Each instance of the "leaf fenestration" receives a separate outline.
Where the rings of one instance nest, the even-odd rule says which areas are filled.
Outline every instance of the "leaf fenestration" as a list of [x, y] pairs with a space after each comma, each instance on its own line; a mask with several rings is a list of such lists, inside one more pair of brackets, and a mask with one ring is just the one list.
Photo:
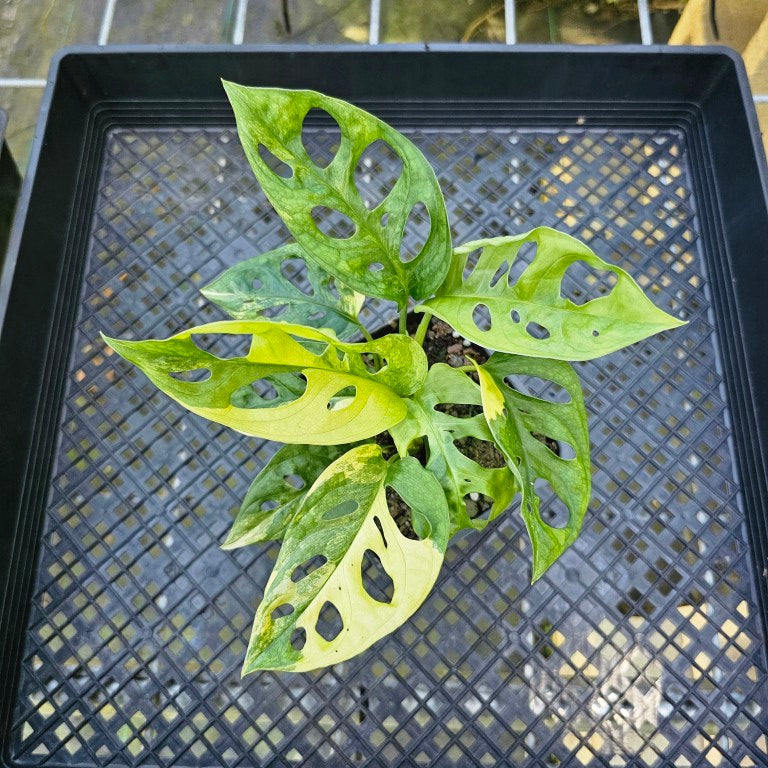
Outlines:
[[[451, 325], [467, 339], [500, 352], [562, 360], [589, 360], [615, 351], [661, 331], [681, 326], [683, 322], [655, 307], [627, 272], [602, 260], [588, 247], [571, 236], [546, 227], [540, 227], [525, 234], [471, 242], [456, 248], [448, 276], [435, 297], [416, 307], [415, 311], [427, 310]], [[577, 304], [562, 295], [562, 282], [568, 267], [580, 261], [593, 268], [616, 274], [616, 283], [607, 295]], [[522, 245], [536, 243], [536, 256], [511, 286], [506, 278], [515, 268], [515, 262]], [[479, 249], [481, 253], [473, 270], [466, 280], [462, 279], [469, 256]]]
[[[225, 88], [235, 114], [240, 139], [253, 170], [264, 191], [297, 242], [314, 261], [356, 291], [405, 304], [409, 295], [420, 300], [432, 294], [444, 279], [450, 260], [451, 239], [445, 204], [434, 171], [419, 150], [405, 136], [372, 115], [348, 103], [311, 91], [247, 87], [224, 81]], [[384, 200], [369, 211], [356, 188], [354, 173], [357, 162], [370, 145], [383, 140], [403, 162], [402, 174]], [[302, 141], [302, 127], [307, 113], [315, 107], [325, 111], [337, 122], [341, 130], [340, 147], [331, 161], [323, 168], [310, 158]], [[403, 232], [410, 213], [420, 203], [429, 214], [430, 230], [420, 253], [410, 260], [401, 259]], [[287, 177], [276, 173], [264, 159], [259, 148], [264, 147], [292, 171]], [[322, 231], [329, 219], [339, 219], [339, 227]]]
[[345, 452], [346, 446], [315, 446], [298, 444], [282, 446], [263, 468], [251, 484], [226, 540], [222, 546], [223, 549], [232, 549], [263, 541], [282, 539], [295, 512], [317, 478], [326, 467]]
[[[533, 581], [539, 578], [546, 570], [578, 536], [591, 493], [591, 484], [588, 425], [581, 386], [574, 370], [565, 362], [496, 353], [485, 365], [477, 366], [485, 416], [494, 438], [508, 460], [508, 465], [518, 479], [522, 492], [522, 515], [532, 543], [533, 557]], [[568, 519], [563, 527], [553, 527], [541, 518], [541, 502], [534, 483], [540, 478], [546, 480], [568, 509]], [[554, 402], [526, 394], [513, 387], [515, 376], [532, 376], [552, 382], [565, 390], [570, 398], [568, 402]], [[545, 444], [547, 440], [570, 447], [574, 454], [573, 458], [558, 456]]]
[[[157, 387], [192, 412], [243, 433], [282, 442], [327, 445], [349, 443], [370, 437], [392, 426], [405, 416], [406, 406], [402, 396], [415, 391], [426, 376], [427, 362], [423, 350], [410, 338], [397, 333], [368, 343], [341, 343], [333, 335], [302, 326], [264, 321], [224, 321], [191, 328], [165, 340], [128, 341], [103, 338], [123, 358], [137, 365]], [[246, 334], [251, 336], [249, 354], [224, 360], [196, 346], [192, 335], [216, 336], [220, 334]], [[276, 391], [272, 401], [251, 392], [254, 384], [270, 384]], [[196, 380], [181, 380], [173, 373], [207, 371], [207, 377]], [[367, 354], [377, 355], [384, 363], [380, 371], [371, 370], [366, 363]], [[289, 376], [294, 387], [286, 385]]]
[[[505, 510], [513, 498], [516, 491], [515, 477], [507, 467], [490, 468], [482, 466], [464, 454], [456, 447], [455, 441], [465, 438], [488, 441], [494, 439], [481, 412], [466, 419], [437, 410], [435, 406], [449, 404], [481, 406], [480, 388], [465, 374], [445, 364], [436, 364], [431, 367], [421, 390], [407, 400], [407, 415], [403, 420], [389, 429], [400, 456], [407, 456], [410, 445], [420, 438], [426, 439], [428, 448], [427, 470], [433, 473], [443, 487], [450, 508], [452, 534], [464, 528], [481, 529]], [[488, 518], [469, 518], [464, 497], [473, 493], [482, 494], [493, 501]]]
[[[242, 674], [262, 669], [307, 671], [346, 660], [358, 654], [402, 624], [419, 607], [431, 590], [442, 564], [447, 538], [439, 537], [411, 540], [401, 535], [387, 507], [385, 492], [388, 468], [378, 445], [365, 445], [354, 448], [335, 461], [318, 477], [289, 525], [284, 542], [257, 612]], [[364, 583], [362, 569], [368, 553], [373, 553], [395, 587], [389, 602], [370, 595]], [[425, 511], [431, 531], [447, 531], [448, 507], [437, 497]], [[328, 602], [341, 620], [341, 629], [331, 639], [319, 631], [318, 620]], [[305, 639], [300, 649], [290, 642], [297, 632]], [[319, 563], [309, 574], [301, 567], [310, 560]]]
[[[297, 323], [317, 328], [330, 328], [341, 339], [348, 338], [361, 330], [357, 318], [364, 297], [345, 286], [312, 261], [298, 244], [290, 244], [236, 264], [225, 271], [201, 290], [202, 294], [229, 314], [235, 320], [259, 320], [270, 310], [280, 311], [279, 319], [283, 322]], [[308, 292], [300, 290], [285, 274], [285, 264], [298, 259], [305, 261]]]

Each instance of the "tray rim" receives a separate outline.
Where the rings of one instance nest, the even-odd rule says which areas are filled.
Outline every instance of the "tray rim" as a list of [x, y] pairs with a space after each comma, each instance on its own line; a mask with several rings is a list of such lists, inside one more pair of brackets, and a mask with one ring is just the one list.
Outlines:
[[[17, 209], [7, 255], [0, 280], [0, 362], [2, 358], [2, 331], [18, 255], [23, 241], [24, 227], [29, 211], [39, 163], [45, 144], [45, 131], [62, 70], [69, 62], [85, 56], [155, 55], [168, 53], [188, 55], [270, 53], [280, 54], [365, 53], [416, 53], [426, 56], [433, 52], [461, 55], [465, 53], [501, 54], [513, 57], [517, 54], [598, 54], [602, 56], [641, 55], [669, 57], [673, 55], [722, 56], [734, 64], [740, 100], [749, 129], [751, 145], [763, 195], [763, 205], [768, 201], [768, 173], [760, 141], [756, 115], [743, 64], [739, 55], [730, 49], [718, 46], [697, 48], [658, 46], [583, 46], [458, 44], [422, 45], [397, 45], [371, 46], [359, 45], [295, 46], [267, 45], [240, 46], [130, 45], [105, 48], [94, 46], [75, 46], [61, 50], [53, 59], [42, 103], [28, 168]], [[19, 658], [3, 641], [2, 630], [8, 630], [10, 592], [18, 585], [19, 579], [10, 578], [1, 585], [0, 622], [0, 667], [12, 673], [17, 671]], [[746, 413], [737, 417], [740, 423], [756, 412], [758, 399], [768, 400], [768, 393], [762, 393], [752, 380], [745, 352], [741, 359], [737, 356], [731, 364], [744, 373], [748, 403], [732, 402], [733, 393], [728, 389], [728, 412], [743, 405]], [[0, 693], [10, 693], [8, 711], [4, 718], [0, 701], [0, 765], [14, 765], [13, 761], [6, 761], [7, 735], [16, 684], [6, 677], [5, 683], [0, 689]], [[765, 586], [761, 581], [760, 561], [754, 547], [750, 547], [754, 561], [755, 587], [760, 586], [764, 594], [755, 596], [763, 602], [762, 617], [765, 635], [768, 640], [768, 605], [765, 601]], [[756, 441], [752, 443], [758, 462], [754, 468], [766, 479], [766, 453], [762, 435], [758, 431]], [[697, 140], [708, 150], [708, 135], [700, 120], [689, 128], [704, 130]], [[697, 190], [697, 194], [710, 194], [714, 200], [714, 212], [722, 216], [716, 190]], [[745, 487], [741, 455], [735, 462], [734, 471]], [[12, 543], [13, 561], [19, 553], [18, 529]], [[741, 327], [740, 307], [736, 303], [734, 323]], [[720, 345], [726, 342], [718, 326]], [[717, 346], [716, 350], [720, 356], [727, 351]], [[53, 415], [49, 417], [53, 422], [58, 409], [54, 408]], [[755, 535], [750, 522], [750, 539]], [[39, 536], [32, 546], [39, 547]]]

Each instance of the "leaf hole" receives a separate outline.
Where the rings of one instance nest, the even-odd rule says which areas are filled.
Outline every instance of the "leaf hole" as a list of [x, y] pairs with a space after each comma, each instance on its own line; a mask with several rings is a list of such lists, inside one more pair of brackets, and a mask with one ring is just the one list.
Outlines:
[[386, 486], [386, 499], [389, 512], [400, 532], [404, 537], [414, 540], [420, 540], [414, 529], [413, 524], [412, 511], [410, 507], [395, 489], [391, 486]]
[[333, 520], [341, 518], [353, 513], [359, 508], [359, 503], [353, 499], [348, 499], [332, 507], [323, 514], [322, 519], [325, 520]]
[[281, 618], [288, 616], [294, 612], [294, 606], [289, 603], [283, 603], [274, 608], [271, 614], [271, 620], [274, 621]]
[[349, 239], [356, 233], [356, 226], [349, 217], [339, 211], [325, 206], [320, 205], [313, 208], [311, 214], [313, 220], [318, 230], [327, 236], [334, 239]]
[[387, 548], [388, 544], [386, 538], [380, 518], [378, 516], [374, 516], [374, 523], [378, 530], [385, 548]]
[[485, 494], [477, 492], [472, 492], [464, 495], [464, 500], [469, 518], [473, 520], [489, 520], [491, 510], [493, 506], [493, 499]]
[[561, 459], [570, 461], [576, 459], [577, 455], [574, 446], [569, 443], [561, 440], [557, 441], [558, 449], [558, 454]]
[[593, 337], [597, 337], [600, 335], [599, 331], [595, 329], [595, 330], [592, 331], [592, 335]]
[[[372, 375], [376, 375], [379, 371], [376, 367], [373, 353], [361, 353], [360, 358], [368, 372]], [[382, 365], [381, 370], [387, 367], [387, 362], [385, 358], [380, 358]]]
[[250, 350], [253, 338], [252, 334], [214, 333], [216, 334], [192, 334], [190, 338], [194, 345], [200, 350], [223, 360], [246, 357]]
[[324, 555], [316, 554], [311, 557], [296, 567], [291, 574], [291, 580], [296, 583], [302, 580], [326, 564], [328, 561]]
[[453, 441], [455, 448], [466, 457], [486, 468], [500, 468], [506, 466], [506, 460], [504, 456], [498, 448], [493, 442], [468, 436]]
[[536, 256], [538, 245], [535, 241], [525, 241], [520, 247], [512, 263], [507, 276], [507, 283], [509, 287], [514, 287], [525, 270], [532, 262]]
[[[403, 163], [400, 157], [387, 142], [381, 139], [377, 139], [366, 147], [358, 160], [354, 170], [354, 179], [357, 190], [365, 206], [370, 210], [377, 208], [389, 195], [402, 174]], [[387, 226], [383, 220], [381, 226]]]
[[540, 500], [539, 513], [540, 519], [547, 525], [553, 528], [563, 529], [567, 527], [570, 518], [570, 514], [566, 505], [555, 493], [552, 487], [548, 481], [538, 477], [534, 484], [534, 491]]
[[297, 490], [303, 489], [306, 485], [306, 481], [300, 476], [296, 474], [290, 474], [283, 477], [284, 482], [289, 486]]
[[483, 413], [482, 406], [472, 404], [438, 403], [433, 406], [434, 410], [441, 413], [459, 418], [471, 418]]
[[489, 308], [484, 304], [480, 303], [475, 306], [472, 316], [472, 320], [476, 327], [481, 331], [490, 331], [492, 324]]
[[332, 641], [340, 634], [344, 627], [343, 621], [340, 613], [336, 606], [329, 601], [326, 601], [319, 612], [315, 627], [315, 631], [328, 642]]
[[298, 627], [291, 633], [290, 644], [294, 651], [301, 651], [306, 643], [306, 632], [304, 628]]
[[286, 313], [289, 307], [287, 303], [283, 304], [278, 304], [267, 308], [260, 312], [259, 315], [271, 319], [276, 319], [282, 315]]
[[515, 323], [519, 323], [521, 319], [519, 312], [515, 309], [512, 309], [510, 313], [511, 320]]
[[293, 177], [293, 169], [286, 163], [281, 160], [275, 155], [263, 144], [259, 144], [257, 150], [261, 159], [270, 170], [276, 175], [282, 178], [287, 179]]
[[320, 168], [326, 168], [333, 160], [337, 153], [340, 146], [342, 133], [337, 122], [328, 112], [320, 108], [312, 107], [304, 117], [301, 134], [302, 144], [310, 160]]
[[326, 316], [326, 312], [322, 310], [312, 310], [307, 316], [308, 321], [317, 321]]
[[325, 352], [330, 348], [330, 343], [322, 340], [307, 339], [293, 334], [289, 334], [291, 339], [308, 352], [319, 357], [325, 354]]
[[328, 411], [339, 411], [351, 405], [355, 398], [357, 393], [357, 390], [355, 386], [348, 386], [338, 391], [334, 396], [329, 399], [327, 406]]
[[260, 509], [263, 511], [269, 511], [276, 508], [278, 504], [275, 500], [269, 499], [261, 502]]
[[303, 395], [306, 390], [306, 377], [302, 374], [286, 373], [288, 374], [278, 374], [260, 379], [240, 387], [232, 392], [230, 399], [231, 405], [237, 408], [249, 409], [273, 407], [295, 401]]
[[197, 368], [183, 371], [176, 371], [168, 373], [171, 377], [179, 381], [193, 383], [201, 383], [210, 379], [212, 375], [211, 369], [205, 368]]
[[544, 434], [531, 431], [530, 435], [544, 445], [551, 453], [557, 457], [560, 457], [561, 446], [560, 442]]
[[463, 270], [462, 278], [465, 283], [475, 270], [482, 251], [482, 249], [478, 248], [468, 254]]
[[384, 568], [380, 558], [372, 549], [365, 549], [361, 565], [361, 578], [364, 589], [372, 599], [384, 603], [391, 603], [394, 595], [394, 584], [391, 578]]
[[530, 321], [525, 328], [526, 333], [532, 337], [539, 340], [545, 340], [550, 337], [550, 333], [547, 328], [534, 321]]
[[383, 263], [379, 262], [373, 262], [368, 265], [368, 270], [371, 272], [378, 272], [383, 271], [384, 267]]
[[408, 445], [407, 454], [415, 458], [416, 458], [425, 468], [429, 460], [429, 449], [427, 440], [423, 438], [416, 438]]
[[306, 263], [304, 259], [296, 257], [290, 257], [283, 260], [280, 266], [281, 273], [285, 278], [306, 295], [314, 297], [315, 291], [308, 281], [306, 273]]
[[563, 276], [560, 288], [561, 297], [568, 300], [577, 305], [583, 305], [589, 301], [609, 295], [617, 283], [618, 279], [616, 273], [610, 270], [603, 270], [593, 267], [581, 259], [569, 265]]
[[380, 224], [382, 228], [386, 228], [389, 219], [389, 215], [388, 212], [384, 212], [381, 217], [380, 220]]
[[571, 395], [564, 387], [548, 379], [526, 374], [517, 374], [503, 378], [505, 385], [518, 393], [544, 401], [563, 404], [571, 402]]
[[400, 260], [404, 263], [408, 263], [418, 258], [427, 242], [431, 228], [431, 220], [429, 212], [424, 202], [417, 202], [412, 208], [406, 221], [402, 236], [400, 251]]
[[504, 260], [497, 270], [490, 282], [490, 287], [494, 288], [499, 281], [506, 276], [509, 270], [510, 266], [507, 260]]
[[258, 290], [262, 288], [263, 284], [262, 280], [258, 278], [254, 278], [252, 281], [251, 286], [254, 290]]

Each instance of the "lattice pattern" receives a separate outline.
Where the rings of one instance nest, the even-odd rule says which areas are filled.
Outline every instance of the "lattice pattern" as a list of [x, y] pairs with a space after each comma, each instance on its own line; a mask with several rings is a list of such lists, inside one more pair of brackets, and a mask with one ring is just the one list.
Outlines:
[[[185, 414], [128, 365], [108, 356], [97, 330], [137, 337], [163, 336], [219, 315], [196, 291], [233, 262], [284, 243], [287, 233], [257, 187], [232, 130], [114, 130], [108, 139], [61, 425], [41, 560], [29, 622], [15, 726], [13, 757], [23, 764], [223, 766], [235, 765], [650, 766], [766, 765], [768, 750], [764, 729], [767, 689], [761, 637], [753, 606], [747, 544], [731, 454], [682, 136], [676, 133], [503, 131], [412, 134], [438, 168], [457, 242], [521, 231], [543, 223], [560, 226], [589, 242], [598, 253], [630, 269], [659, 305], [690, 321], [689, 326], [579, 368], [588, 397], [594, 460], [594, 496], [581, 539], [539, 583], [529, 587], [529, 547], [517, 514], [453, 544], [435, 592], [409, 624], [356, 660], [314, 674], [238, 676], [251, 619], [276, 554], [275, 546], [224, 552], [217, 548], [251, 479], [275, 448]], [[356, 176], [363, 192], [379, 198], [391, 168], [372, 162]], [[388, 315], [388, 307], [372, 302], [365, 319], [374, 328]], [[332, 152], [332, 137], [318, 129], [317, 151]]]

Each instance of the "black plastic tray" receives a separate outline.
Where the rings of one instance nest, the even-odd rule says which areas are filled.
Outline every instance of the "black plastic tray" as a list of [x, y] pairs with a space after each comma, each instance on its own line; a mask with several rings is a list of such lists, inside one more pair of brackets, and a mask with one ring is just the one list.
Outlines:
[[[742, 65], [726, 49], [585, 49], [434, 46], [428, 49], [81, 49], [62, 54], [54, 63], [0, 291], [5, 318], [0, 342], [0, 575], [3, 587], [0, 644], [0, 739], [3, 765], [324, 766], [360, 765], [555, 766], [766, 765], [766, 569], [768, 549], [766, 466], [761, 440], [767, 433], [768, 221], [764, 161]], [[227, 264], [284, 242], [287, 234], [259, 191], [236, 139], [219, 80], [318, 89], [354, 101], [407, 131], [433, 161], [445, 189], [456, 242], [554, 224], [587, 240], [599, 254], [629, 268], [659, 305], [691, 321], [686, 327], [578, 368], [587, 392], [593, 445], [594, 496], [581, 539], [534, 587], [530, 587], [528, 542], [516, 513], [452, 546], [437, 588], [412, 621], [359, 658], [318, 674], [238, 676], [249, 625], [276, 551], [272, 547], [223, 552], [217, 547], [252, 477], [275, 448], [184, 414], [135, 370], [107, 355], [98, 335], [162, 336], [217, 315], [196, 291]], [[374, 304], [367, 313], [372, 328], [386, 319], [388, 307]], [[311, 139], [327, 149], [332, 138], [320, 123]]]

